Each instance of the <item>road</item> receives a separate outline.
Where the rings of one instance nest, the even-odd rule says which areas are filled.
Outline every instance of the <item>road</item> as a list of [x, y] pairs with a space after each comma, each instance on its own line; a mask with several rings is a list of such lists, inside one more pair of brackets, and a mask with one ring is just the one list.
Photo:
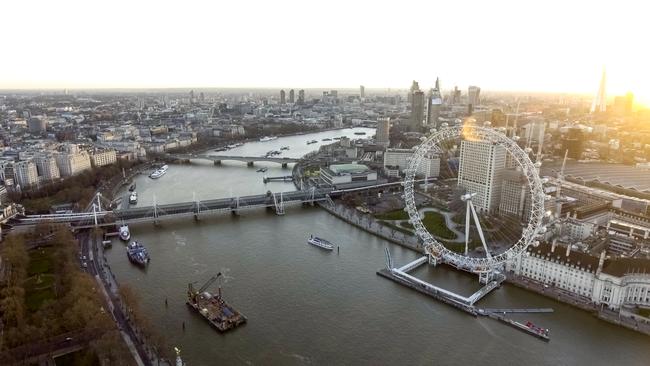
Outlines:
[[83, 231], [78, 236], [80, 243], [82, 256], [87, 258], [87, 266], [86, 271], [96, 279], [101, 284], [104, 295], [117, 326], [127, 346], [133, 355], [136, 362], [139, 366], [146, 365], [153, 365], [143, 344], [139, 339], [136, 332], [124, 311], [119, 298], [116, 293], [116, 285], [114, 285], [112, 279], [107, 279], [107, 274], [103, 267], [102, 258], [98, 251], [97, 244], [89, 231]]

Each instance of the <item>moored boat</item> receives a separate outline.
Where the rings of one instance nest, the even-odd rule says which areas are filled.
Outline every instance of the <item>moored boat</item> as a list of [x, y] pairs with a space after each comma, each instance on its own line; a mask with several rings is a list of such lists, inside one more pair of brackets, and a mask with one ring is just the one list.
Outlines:
[[134, 182], [131, 186], [130, 184], [129, 191], [132, 192], [136, 189], [136, 183]]
[[136, 241], [132, 241], [126, 248], [127, 256], [131, 262], [142, 267], [144, 267], [149, 263], [150, 259], [147, 249], [143, 245]]
[[136, 204], [138, 199], [137, 196], [137, 192], [135, 191], [133, 191], [129, 197], [129, 203], [132, 204]]
[[126, 225], [122, 225], [119, 229], [119, 236], [121, 240], [126, 241], [130, 240], [130, 234], [129, 227]]
[[330, 242], [324, 239], [316, 237], [312, 235], [311, 234], [308, 240], [308, 243], [321, 248], [328, 250], [332, 250], [334, 249], [334, 245]]
[[162, 167], [156, 170], [150, 174], [150, 178], [155, 179], [157, 179], [161, 177], [166, 173], [168, 169], [168, 165], [163, 165]]
[[265, 142], [274, 140], [278, 138], [277, 136], [265, 136], [259, 139], [260, 142]]

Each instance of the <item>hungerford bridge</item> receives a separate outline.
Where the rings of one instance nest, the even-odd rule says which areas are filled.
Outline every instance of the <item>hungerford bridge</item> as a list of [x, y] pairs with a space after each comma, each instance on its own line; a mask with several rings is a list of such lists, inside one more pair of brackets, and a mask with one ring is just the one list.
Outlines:
[[236, 214], [242, 210], [262, 208], [274, 209], [277, 215], [284, 215], [287, 206], [325, 202], [332, 203], [331, 198], [350, 192], [389, 188], [392, 186], [401, 185], [402, 181], [348, 189], [318, 188], [313, 187], [302, 190], [276, 193], [270, 192], [264, 194], [244, 196], [166, 204], [156, 204], [155, 197], [153, 206], [132, 207], [121, 209], [108, 210], [104, 208], [112, 205], [98, 193], [85, 212], [57, 214], [29, 215], [17, 215], [9, 223], [14, 226], [35, 225], [41, 223], [65, 223], [70, 224], [77, 228], [86, 228], [98, 226], [110, 226], [119, 223], [131, 223], [152, 222], [157, 223], [162, 220], [186, 217], [193, 217], [197, 219], [203, 215], [229, 212]]

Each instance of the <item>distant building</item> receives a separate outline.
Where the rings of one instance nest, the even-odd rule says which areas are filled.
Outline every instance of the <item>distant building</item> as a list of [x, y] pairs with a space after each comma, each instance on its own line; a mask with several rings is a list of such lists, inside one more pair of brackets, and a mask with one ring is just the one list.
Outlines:
[[427, 111], [426, 124], [428, 128], [439, 128], [439, 120], [440, 110], [442, 106], [443, 102], [442, 97], [440, 90], [439, 79], [436, 79], [435, 88], [431, 89], [427, 97]]
[[305, 91], [301, 89], [298, 93], [298, 104], [300, 105], [304, 104], [305, 100]]
[[473, 193], [477, 195], [472, 198], [472, 202], [478, 210], [486, 212], [494, 212], [499, 206], [499, 201], [501, 194], [501, 189], [502, 175], [506, 162], [506, 150], [501, 146], [485, 141], [475, 141], [463, 140], [461, 143], [459, 164], [458, 185], [466, 189], [467, 193]]
[[286, 91], [282, 90], [280, 92], [280, 104], [285, 104], [285, 92]]
[[606, 72], [604, 68], [603, 69], [601, 79], [598, 90], [597, 94], [596, 94], [592, 103], [591, 110], [592, 113], [597, 112], [605, 112], [607, 107], [606, 102], [607, 104], [606, 97]]
[[409, 128], [410, 131], [414, 132], [418, 132], [421, 130], [423, 122], [425, 121], [424, 113], [425, 105], [425, 96], [423, 91], [417, 90], [412, 94], [411, 105], [411, 118]]
[[39, 177], [44, 181], [49, 182], [60, 178], [60, 174], [59, 169], [57, 165], [56, 159], [53, 155], [47, 154], [41, 153], [43, 154], [37, 154], [34, 158], [34, 162], [36, 165]]
[[390, 138], [389, 140], [390, 132], [390, 117], [381, 117], [377, 119], [376, 139], [376, 143], [381, 146], [388, 147], [390, 143]]
[[295, 101], [295, 94], [294, 89], [291, 89], [289, 92], [289, 103], [293, 104]]
[[360, 98], [363, 99], [365, 98], [365, 87], [362, 85], [360, 85]]
[[36, 164], [31, 160], [25, 160], [25, 161], [14, 162], [14, 175], [16, 183], [22, 188], [30, 187], [38, 183], [38, 174]]
[[93, 166], [97, 167], [104, 166], [116, 163], [117, 159], [116, 151], [111, 149], [107, 149], [105, 150], [98, 150], [92, 153], [91, 157]]
[[47, 124], [47, 120], [43, 118], [35, 117], [31, 117], [33, 118], [29, 118], [28, 123], [30, 133], [36, 134], [40, 134], [46, 132]]
[[361, 186], [371, 184], [375, 184], [377, 180], [377, 172], [369, 168], [365, 165], [359, 164], [334, 164], [327, 167], [321, 168], [320, 175], [321, 180], [325, 183], [334, 186], [352, 186], [356, 185]]
[[480, 93], [481, 89], [479, 87], [475, 86], [469, 86], [468, 89], [468, 106], [469, 104], [471, 110], [473, 110], [476, 106], [480, 105]]
[[570, 128], [562, 139], [562, 151], [568, 151], [568, 157], [574, 159], [578, 160], [582, 158], [584, 147], [584, 140], [583, 131], [579, 128], [574, 127]]

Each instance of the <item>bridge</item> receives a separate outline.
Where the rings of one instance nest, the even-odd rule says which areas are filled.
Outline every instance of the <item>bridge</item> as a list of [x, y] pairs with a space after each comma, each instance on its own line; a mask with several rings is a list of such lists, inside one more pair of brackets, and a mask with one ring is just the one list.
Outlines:
[[97, 226], [107, 226], [119, 223], [158, 222], [165, 219], [188, 217], [198, 218], [203, 215], [228, 212], [235, 214], [243, 210], [262, 208], [271, 208], [279, 215], [284, 215], [286, 206], [305, 204], [331, 200], [329, 194], [333, 189], [320, 189], [313, 188], [301, 191], [273, 193], [269, 191], [265, 194], [207, 200], [202, 201], [198, 200], [194, 201], [159, 205], [154, 202], [154, 206], [132, 207], [126, 209], [102, 210], [100, 204], [92, 203], [92, 211], [78, 213], [64, 214], [26, 215], [17, 216], [13, 221], [12, 225], [32, 225], [43, 222], [52, 223], [65, 223], [74, 224], [74, 228], [87, 228]]
[[287, 167], [289, 163], [296, 163], [301, 159], [295, 158], [282, 157], [252, 156], [236, 156], [222, 155], [190, 154], [176, 154], [171, 156], [171, 157], [182, 160], [192, 160], [196, 159], [213, 161], [215, 165], [219, 165], [223, 161], [237, 161], [246, 162], [248, 166], [253, 166], [255, 162], [270, 162], [282, 164], [282, 167]]
[[330, 197], [336, 197], [346, 193], [368, 190], [388, 188], [402, 184], [402, 181], [345, 189], [321, 188], [311, 187], [296, 191], [274, 193], [270, 191], [264, 194], [206, 200], [198, 200], [178, 203], [164, 204], [157, 204], [154, 195], [154, 204], [150, 206], [129, 207], [124, 209], [105, 209], [101, 208], [110, 207], [111, 203], [98, 194], [88, 207], [85, 212], [58, 214], [24, 215], [18, 215], [9, 222], [11, 226], [24, 226], [35, 225], [39, 223], [57, 223], [70, 224], [77, 228], [88, 228], [100, 226], [113, 226], [117, 223], [161, 222], [161, 220], [186, 217], [193, 217], [197, 219], [204, 215], [229, 212], [235, 214], [243, 210], [263, 208], [273, 209], [279, 215], [284, 215], [286, 206], [306, 204], [314, 204], [318, 202], [332, 202]]

